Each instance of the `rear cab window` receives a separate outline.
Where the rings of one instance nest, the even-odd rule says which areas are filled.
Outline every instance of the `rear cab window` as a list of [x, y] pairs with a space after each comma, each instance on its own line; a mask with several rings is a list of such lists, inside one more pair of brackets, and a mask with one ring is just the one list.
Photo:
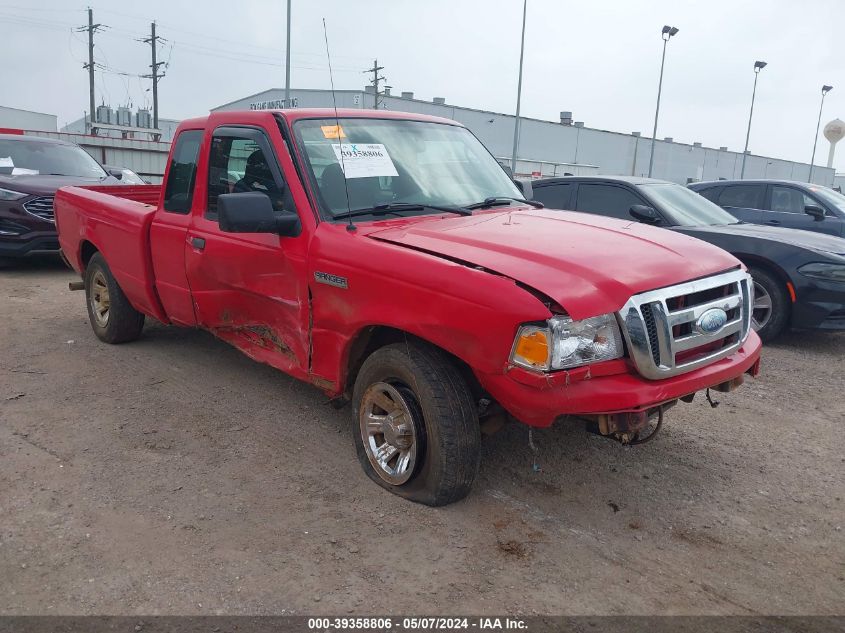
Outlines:
[[176, 213], [186, 214], [190, 212], [193, 198], [199, 152], [203, 136], [203, 130], [185, 130], [179, 134], [174, 144], [167, 175], [163, 206], [165, 211]]

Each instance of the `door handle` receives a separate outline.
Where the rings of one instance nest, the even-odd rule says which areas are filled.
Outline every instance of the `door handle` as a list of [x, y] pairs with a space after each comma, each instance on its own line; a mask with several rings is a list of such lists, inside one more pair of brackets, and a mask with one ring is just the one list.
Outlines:
[[199, 250], [203, 250], [205, 248], [206, 242], [204, 238], [192, 237], [191, 239], [191, 243], [193, 247]]
[[781, 225], [781, 221], [777, 220], [769, 220], [765, 222], [765, 224], [774, 226], [778, 226]]

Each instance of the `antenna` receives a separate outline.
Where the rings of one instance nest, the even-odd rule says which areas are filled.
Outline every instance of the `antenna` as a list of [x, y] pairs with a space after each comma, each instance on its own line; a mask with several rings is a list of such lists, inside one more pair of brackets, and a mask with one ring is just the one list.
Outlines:
[[343, 155], [343, 134], [339, 122], [333, 79], [326, 24], [325, 18], [323, 18], [324, 37], [325, 41], [330, 76], [331, 88], [336, 124], [336, 130], [340, 147], [340, 158], [344, 181], [344, 186], [347, 205], [347, 214], [348, 218], [347, 231], [352, 232], [358, 229], [352, 221], [348, 185], [345, 170], [345, 165]]

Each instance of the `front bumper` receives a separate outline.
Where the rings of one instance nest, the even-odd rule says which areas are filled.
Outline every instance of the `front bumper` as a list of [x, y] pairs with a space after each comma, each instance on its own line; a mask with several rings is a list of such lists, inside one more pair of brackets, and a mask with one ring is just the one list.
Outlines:
[[796, 301], [793, 306], [790, 326], [795, 329], [816, 329], [839, 330], [845, 329], [845, 284], [841, 283], [807, 279], [805, 283], [796, 288]]
[[517, 419], [531, 426], [548, 427], [559, 417], [567, 415], [597, 415], [644, 411], [660, 405], [730, 381], [747, 373], [757, 375], [762, 342], [753, 330], [742, 346], [733, 355], [696, 370], [660, 380], [648, 380], [635, 373], [632, 365], [623, 360], [611, 361], [577, 369], [543, 374], [511, 366], [504, 374], [477, 374], [479, 381], [495, 400]]
[[49, 254], [59, 254], [59, 248], [58, 236], [55, 232], [49, 233], [36, 233], [32, 232], [13, 239], [0, 239], [0, 257], [17, 258]]

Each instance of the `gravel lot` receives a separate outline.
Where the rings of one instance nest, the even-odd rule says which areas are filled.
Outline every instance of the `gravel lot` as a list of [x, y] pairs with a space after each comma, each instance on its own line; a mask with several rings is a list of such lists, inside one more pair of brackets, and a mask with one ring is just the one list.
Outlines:
[[636, 449], [588, 434], [577, 423], [536, 432], [542, 472], [533, 474], [526, 428], [515, 424], [484, 440], [481, 471], [469, 499], [439, 510], [413, 505], [379, 489], [359, 470], [350, 435], [349, 409], [333, 410], [318, 390], [252, 361], [206, 333], [148, 324], [140, 342], [111, 347], [96, 340], [87, 322], [83, 294], [65, 289], [75, 275], [56, 262], [44, 260], [0, 271], [0, 606], [2, 614], [418, 614], [845, 614], [845, 402], [845, 334], [795, 333], [764, 349], [763, 374], [733, 394], [718, 394], [721, 405], [712, 410], [703, 398], [671, 410], [659, 439]]

